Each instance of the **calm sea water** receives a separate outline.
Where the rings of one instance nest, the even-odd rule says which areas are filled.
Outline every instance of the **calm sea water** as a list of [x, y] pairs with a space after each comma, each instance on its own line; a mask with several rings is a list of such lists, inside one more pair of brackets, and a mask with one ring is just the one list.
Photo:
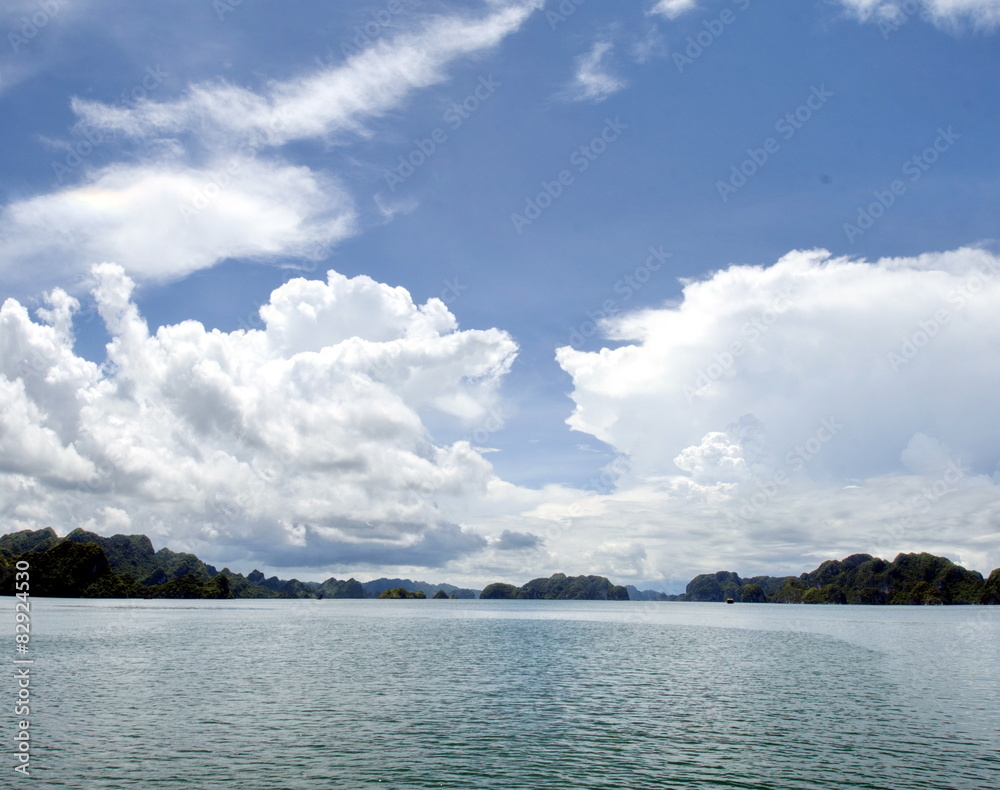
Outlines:
[[[94, 601], [34, 599], [32, 612], [33, 770], [29, 780], [12, 773], [13, 758], [0, 760], [12, 786], [85, 789], [481, 788], [526, 789], [803, 788], [982, 788], [996, 785], [1000, 774], [1000, 610], [986, 607], [825, 607], [725, 604], [495, 601]], [[3, 743], [11, 744], [13, 716], [5, 703]], [[12, 671], [6, 672], [7, 700], [13, 697]]]

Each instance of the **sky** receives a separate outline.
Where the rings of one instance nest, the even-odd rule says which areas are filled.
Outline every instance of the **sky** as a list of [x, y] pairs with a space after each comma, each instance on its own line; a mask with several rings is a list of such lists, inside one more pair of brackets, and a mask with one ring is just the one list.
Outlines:
[[265, 0], [5, 0], [0, 22], [0, 526], [150, 535], [155, 546], [193, 552], [215, 566], [303, 579], [406, 577], [474, 586], [568, 572], [677, 593], [698, 572], [796, 574], [853, 553], [933, 552], [985, 573], [1000, 565], [1000, 249], [997, 244], [1000, 201], [1000, 0], [383, 0], [343, 3]]

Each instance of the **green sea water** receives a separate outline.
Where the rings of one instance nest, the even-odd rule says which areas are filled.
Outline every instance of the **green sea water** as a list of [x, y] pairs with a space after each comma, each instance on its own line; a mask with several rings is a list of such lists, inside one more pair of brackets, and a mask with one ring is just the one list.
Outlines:
[[[31, 778], [14, 774], [12, 704], [2, 720], [9, 751], [2, 786], [94, 790], [367, 788], [628, 789], [768, 788], [775, 790], [835, 788], [984, 788], [1000, 780], [1000, 612], [997, 607], [863, 607], [530, 601], [97, 601], [38, 599], [32, 601]], [[6, 672], [7, 699], [14, 699], [13, 671]]]

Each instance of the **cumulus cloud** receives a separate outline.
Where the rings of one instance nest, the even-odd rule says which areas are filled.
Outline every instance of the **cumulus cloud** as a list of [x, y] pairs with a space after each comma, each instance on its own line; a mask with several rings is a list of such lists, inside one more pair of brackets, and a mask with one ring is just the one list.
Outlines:
[[437, 298], [416, 306], [405, 290], [329, 272], [326, 282], [295, 279], [278, 288], [261, 311], [263, 329], [224, 333], [191, 321], [150, 331], [131, 299], [133, 284], [118, 264], [102, 264], [94, 268], [94, 297], [111, 337], [105, 364], [97, 366], [74, 355], [69, 320], [78, 303], [62, 291], [54, 290], [36, 322], [16, 300], [8, 299], [0, 310], [0, 467], [3, 471], [3, 517], [9, 526], [86, 525], [99, 530], [130, 528], [193, 549], [211, 543], [213, 556], [230, 549], [272, 565], [325, 566], [368, 562], [436, 566], [486, 545], [485, 539], [458, 526], [452, 517], [459, 503], [483, 493], [494, 475], [489, 465], [467, 440], [437, 446], [422, 422], [427, 413], [443, 413], [462, 425], [473, 425], [493, 408], [498, 382], [508, 370], [517, 346], [500, 330], [458, 330], [454, 318]]
[[862, 21], [880, 20], [898, 23], [910, 16], [917, 10], [940, 26], [968, 23], [984, 28], [995, 28], [1000, 22], [1000, 0], [839, 0], [849, 11]]
[[610, 74], [607, 70], [604, 62], [613, 50], [613, 43], [606, 41], [600, 41], [595, 43], [589, 52], [577, 59], [577, 69], [571, 94], [573, 100], [600, 102], [626, 87], [626, 83]]
[[732, 266], [700, 281], [686, 282], [680, 304], [618, 316], [602, 323], [608, 338], [625, 344], [592, 352], [560, 348], [556, 359], [573, 380], [571, 427], [599, 438], [629, 459], [614, 491], [555, 506], [544, 514], [549, 523], [560, 525], [545, 543], [552, 553], [581, 551], [573, 546], [629, 539], [646, 548], [651, 567], [711, 570], [728, 557], [746, 574], [781, 567], [794, 572], [810, 561], [862, 550], [891, 555], [900, 550], [934, 550], [988, 571], [1000, 561], [994, 545], [1000, 528], [1000, 453], [984, 426], [1000, 421], [1000, 405], [991, 394], [1000, 375], [1000, 258], [978, 248], [871, 262], [834, 257], [822, 250], [792, 252], [770, 267]]
[[798, 573], [826, 559], [863, 551], [891, 557], [900, 551], [933, 551], [985, 572], [1000, 564], [1000, 454], [985, 427], [1000, 420], [993, 391], [1000, 374], [1000, 259], [982, 249], [872, 262], [834, 257], [822, 250], [792, 252], [770, 267], [734, 266], [685, 285], [682, 302], [605, 320], [603, 329], [619, 346], [592, 353], [560, 348], [557, 359], [573, 379], [571, 426], [607, 442], [620, 458], [583, 490], [551, 485], [534, 491], [502, 481], [472, 442], [436, 443], [426, 427], [431, 415], [474, 430], [496, 419], [498, 388], [517, 347], [499, 330], [463, 331], [438, 299], [417, 306], [404, 289], [329, 272], [326, 281], [296, 279], [276, 290], [261, 311], [262, 329], [222, 333], [189, 321], [150, 332], [132, 300], [132, 282], [117, 265], [95, 267], [95, 299], [112, 339], [104, 365], [94, 365], [73, 353], [72, 318], [78, 302], [57, 289], [34, 318], [14, 299], [0, 308], [0, 504], [9, 527], [84, 526], [99, 531], [143, 531], [162, 543], [249, 565], [381, 574], [388, 568], [446, 567], [449, 579], [475, 584], [562, 572], [603, 574], [619, 582], [676, 588], [701, 571]]
[[603, 322], [609, 338], [626, 344], [594, 353], [563, 347], [556, 355], [561, 366], [573, 377], [575, 409], [568, 422], [574, 429], [589, 433], [630, 456], [633, 470], [643, 474], [673, 474], [678, 451], [701, 444], [703, 437], [750, 413], [764, 425], [773, 454], [782, 459], [822, 431], [824, 419], [842, 425], [810, 467], [843, 479], [897, 471], [899, 455], [917, 431], [945, 442], [982, 471], [994, 472], [1000, 456], [978, 424], [1000, 416], [988, 385], [1000, 372], [1000, 358], [994, 348], [1000, 304], [999, 259], [984, 250], [965, 249], [911, 259], [887, 259], [874, 263], [833, 257], [821, 250], [791, 253], [769, 268], [735, 265], [703, 281], [686, 283], [680, 306], [632, 313]]

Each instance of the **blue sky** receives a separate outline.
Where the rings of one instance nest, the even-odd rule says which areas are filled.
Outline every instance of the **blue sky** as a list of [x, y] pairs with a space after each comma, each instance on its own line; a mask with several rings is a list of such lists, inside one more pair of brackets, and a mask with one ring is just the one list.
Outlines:
[[0, 404], [0, 511], [6, 527], [149, 533], [154, 541], [245, 572], [257, 566], [285, 577], [414, 575], [477, 583], [563, 571], [673, 589], [700, 571], [797, 572], [835, 555], [929, 550], [987, 572], [998, 563], [997, 339], [997, 152], [1000, 1], [986, 0], [771, 2], [748, 0], [405, 2], [170, 1], [148, 6], [101, 0], [13, 0], [0, 11], [0, 92], [5, 144], [0, 150]]

